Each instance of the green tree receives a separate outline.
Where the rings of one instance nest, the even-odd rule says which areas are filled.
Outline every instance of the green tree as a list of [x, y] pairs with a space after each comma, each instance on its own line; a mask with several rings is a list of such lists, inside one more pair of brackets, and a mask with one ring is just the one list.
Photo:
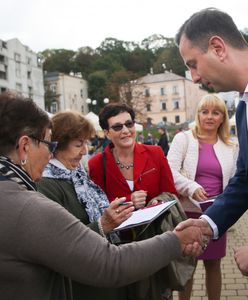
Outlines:
[[68, 74], [72, 71], [74, 71], [73, 68], [73, 58], [76, 52], [71, 50], [61, 49], [47, 49], [40, 53], [42, 56], [44, 60], [43, 67], [44, 71], [51, 72], [57, 71], [60, 72]]
[[156, 60], [154, 63], [153, 68], [155, 73], [161, 73], [165, 71], [165, 70], [170, 71], [178, 75], [185, 76], [186, 67], [185, 66], [183, 61], [181, 57], [177, 46], [175, 45], [174, 45], [167, 48], [161, 49], [158, 51], [158, 55]]
[[116, 102], [121, 101], [120, 96], [120, 86], [133, 80], [137, 77], [135, 73], [123, 69], [118, 71], [117, 71], [112, 74], [111, 79], [109, 79], [106, 85], [105, 92], [105, 93], [111, 101], [112, 101]]
[[73, 66], [73, 70], [76, 72], [80, 72], [85, 79], [87, 80], [89, 75], [90, 74], [95, 71], [94, 65], [95, 61], [99, 58], [99, 54], [93, 49], [89, 47], [80, 47], [72, 59]]
[[108, 79], [105, 71], [96, 71], [92, 73], [91, 73], [88, 78], [89, 89], [88, 90], [89, 97], [93, 100], [97, 100], [97, 104], [94, 110], [95, 113], [98, 113], [99, 111], [103, 106], [103, 100], [106, 96], [104, 92], [105, 92], [106, 87]]

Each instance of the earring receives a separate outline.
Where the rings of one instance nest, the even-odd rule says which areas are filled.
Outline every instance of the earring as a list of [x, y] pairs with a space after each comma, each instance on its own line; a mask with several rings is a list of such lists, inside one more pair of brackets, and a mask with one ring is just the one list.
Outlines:
[[22, 166], [26, 165], [27, 161], [27, 159], [23, 159], [25, 160], [21, 160], [20, 162]]

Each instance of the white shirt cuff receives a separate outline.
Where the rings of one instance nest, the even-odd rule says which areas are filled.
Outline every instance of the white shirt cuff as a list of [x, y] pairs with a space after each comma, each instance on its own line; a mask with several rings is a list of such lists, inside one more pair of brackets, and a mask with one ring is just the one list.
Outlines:
[[211, 218], [210, 218], [206, 215], [201, 215], [200, 218], [205, 219], [209, 224], [213, 231], [213, 238], [211, 239], [218, 239], [219, 235], [217, 226], [216, 225], [212, 220]]

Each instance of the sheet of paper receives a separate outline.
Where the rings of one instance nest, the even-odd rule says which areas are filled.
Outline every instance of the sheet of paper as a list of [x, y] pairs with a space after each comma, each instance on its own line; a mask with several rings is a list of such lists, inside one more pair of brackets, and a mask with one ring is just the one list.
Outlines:
[[154, 206], [153, 206], [135, 211], [133, 213], [130, 218], [129, 218], [120, 225], [113, 230], [116, 230], [125, 229], [136, 226], [148, 223], [155, 219], [162, 213], [168, 209], [178, 201], [176, 200], [172, 200], [174, 201], [170, 201]]

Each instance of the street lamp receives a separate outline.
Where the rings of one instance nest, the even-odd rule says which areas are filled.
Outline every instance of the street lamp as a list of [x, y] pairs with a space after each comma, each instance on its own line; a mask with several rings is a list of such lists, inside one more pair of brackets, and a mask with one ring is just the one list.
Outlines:
[[103, 102], [105, 103], [103, 104], [108, 104], [109, 103], [109, 99], [108, 98], [104, 98]]
[[86, 102], [88, 106], [88, 110], [91, 111], [92, 100], [89, 98], [88, 99], [87, 97]]
[[[97, 104], [98, 100], [91, 100], [89, 97], [88, 99], [87, 97], [86, 102], [88, 105], [90, 111], [92, 108], [93, 113], [94, 112], [97, 110], [95, 109]], [[104, 98], [103, 101], [104, 105], [108, 104], [109, 102], [109, 98]]]

